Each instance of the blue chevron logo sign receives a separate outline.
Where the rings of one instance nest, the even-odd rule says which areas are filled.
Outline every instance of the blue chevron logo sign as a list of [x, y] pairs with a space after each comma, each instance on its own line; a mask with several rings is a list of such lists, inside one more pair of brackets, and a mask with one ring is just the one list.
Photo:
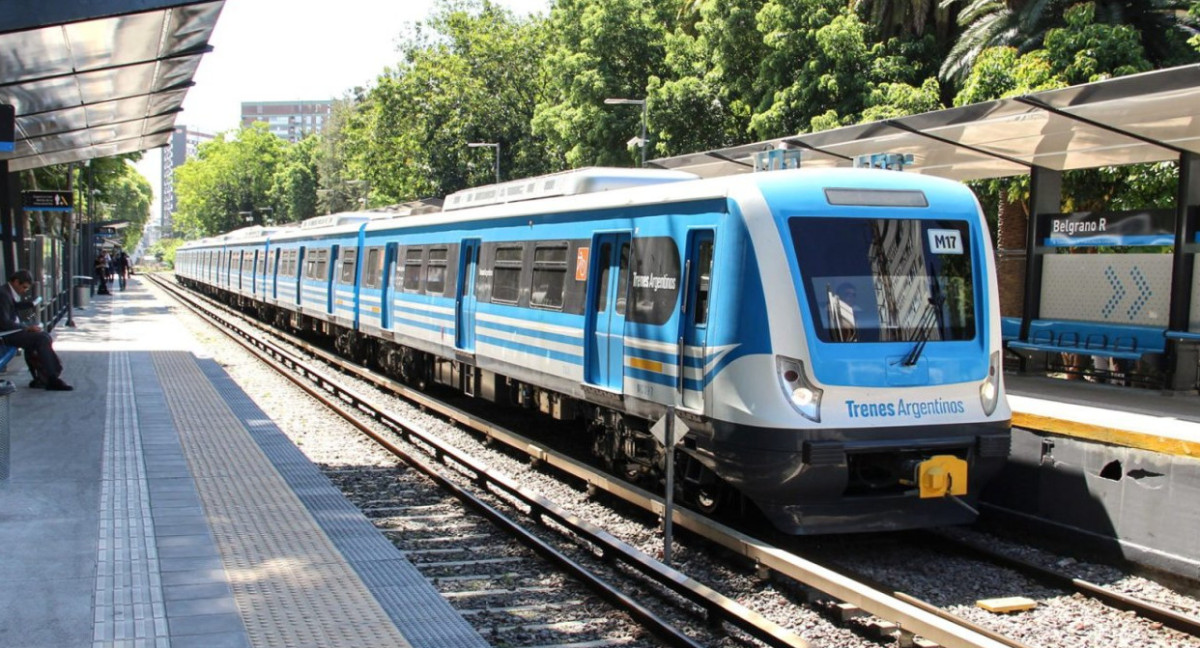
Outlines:
[[[1130, 270], [1129, 274], [1138, 293], [1126, 311], [1128, 319], [1133, 320], [1140, 314], [1154, 293], [1149, 282], [1140, 268], [1135, 266]], [[1102, 308], [1101, 313], [1104, 319], [1109, 319], [1124, 299], [1128, 292], [1115, 269], [1110, 265], [1105, 270], [1104, 274], [1113, 291], [1110, 297]]]

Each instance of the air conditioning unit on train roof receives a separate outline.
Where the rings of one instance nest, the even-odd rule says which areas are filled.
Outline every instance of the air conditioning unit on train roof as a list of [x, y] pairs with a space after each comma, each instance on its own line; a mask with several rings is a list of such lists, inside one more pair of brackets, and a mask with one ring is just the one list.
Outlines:
[[446, 196], [442, 211], [450, 211], [495, 204], [592, 193], [627, 188], [699, 179], [695, 174], [674, 170], [590, 167], [547, 175], [466, 189]]
[[336, 214], [312, 217], [301, 222], [300, 228], [304, 230], [323, 228], [362, 223], [380, 218], [389, 218], [393, 214], [376, 212], [345, 212]]
[[286, 228], [282, 226], [276, 227], [253, 226], [227, 232], [219, 238], [223, 240], [228, 241], [268, 236]]

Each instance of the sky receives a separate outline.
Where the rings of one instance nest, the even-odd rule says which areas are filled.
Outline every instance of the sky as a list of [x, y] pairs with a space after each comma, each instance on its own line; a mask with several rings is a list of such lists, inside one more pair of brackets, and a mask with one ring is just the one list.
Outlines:
[[[241, 101], [327, 100], [342, 97], [346, 91], [358, 85], [371, 85], [384, 68], [398, 61], [397, 41], [410, 24], [426, 19], [436, 2], [432, 0], [226, 0], [210, 41], [213, 51], [204, 55], [175, 124], [211, 134], [239, 127]], [[149, 179], [155, 191], [151, 220], [157, 219], [161, 170], [160, 150], [148, 151], [136, 168]], [[519, 15], [548, 12], [551, 0], [493, 0]]]
[[[337, 98], [356, 85], [370, 85], [385, 67], [397, 61], [396, 42], [408, 26], [429, 16], [435, 0], [227, 0], [210, 41], [214, 50], [203, 57], [176, 124], [212, 134], [239, 127], [241, 101], [319, 100]], [[520, 15], [548, 10], [550, 0], [494, 0]]]

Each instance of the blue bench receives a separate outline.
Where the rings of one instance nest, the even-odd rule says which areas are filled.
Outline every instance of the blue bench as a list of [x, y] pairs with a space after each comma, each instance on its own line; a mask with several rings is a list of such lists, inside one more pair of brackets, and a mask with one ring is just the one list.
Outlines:
[[1137, 361], [1149, 354], [1164, 354], [1166, 338], [1164, 329], [1146, 326], [1060, 320], [1035, 320], [1030, 323], [1028, 340], [1015, 339], [1007, 341], [1007, 347], [1016, 352], [1068, 353]]
[[5, 340], [5, 336], [16, 331], [12, 331], [7, 333], [0, 333], [0, 371], [4, 371], [11, 360], [17, 355], [18, 349], [17, 347], [6, 344]]
[[1165, 337], [1170, 340], [1174, 340], [1182, 342], [1200, 343], [1200, 333], [1187, 331], [1165, 331]]
[[1006, 344], [1012, 341], [1019, 340], [1020, 336], [1021, 318], [1017, 317], [1001, 317], [1002, 342]]

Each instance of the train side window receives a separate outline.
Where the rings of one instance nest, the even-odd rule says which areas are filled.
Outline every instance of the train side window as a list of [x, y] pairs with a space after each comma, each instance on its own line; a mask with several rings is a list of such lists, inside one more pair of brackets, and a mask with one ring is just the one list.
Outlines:
[[313, 264], [314, 276], [311, 278], [324, 281], [328, 278], [328, 263], [329, 249], [323, 249], [314, 251], [314, 266]]
[[341, 254], [340, 264], [339, 283], [346, 285], [353, 285], [355, 278], [355, 267], [357, 259], [357, 248], [344, 248]]
[[426, 293], [432, 295], [443, 295], [445, 291], [445, 282], [447, 274], [448, 260], [448, 247], [434, 247], [429, 249], [429, 258], [426, 267]]
[[364, 287], [373, 288], [378, 288], [381, 286], [383, 254], [382, 248], [378, 247], [367, 248], [367, 256], [363, 271], [364, 277], [363, 281]]
[[403, 287], [406, 292], [415, 293], [419, 293], [421, 288], [421, 272], [423, 264], [423, 257], [424, 249], [418, 246], [407, 248], [405, 253]]
[[519, 246], [502, 246], [497, 248], [494, 269], [494, 282], [492, 290], [492, 301], [495, 303], [518, 304], [520, 292], [520, 281], [523, 264], [524, 245]]
[[532, 306], [539, 308], [561, 310], [563, 305], [563, 297], [567, 271], [567, 259], [568, 247], [566, 242], [549, 245], [543, 245], [535, 247], [533, 263], [533, 275], [532, 290], [530, 302]]
[[713, 241], [705, 240], [700, 242], [697, 249], [698, 273], [696, 280], [696, 296], [694, 301], [695, 305], [693, 312], [694, 323], [698, 325], [706, 324], [708, 315], [713, 253]]

